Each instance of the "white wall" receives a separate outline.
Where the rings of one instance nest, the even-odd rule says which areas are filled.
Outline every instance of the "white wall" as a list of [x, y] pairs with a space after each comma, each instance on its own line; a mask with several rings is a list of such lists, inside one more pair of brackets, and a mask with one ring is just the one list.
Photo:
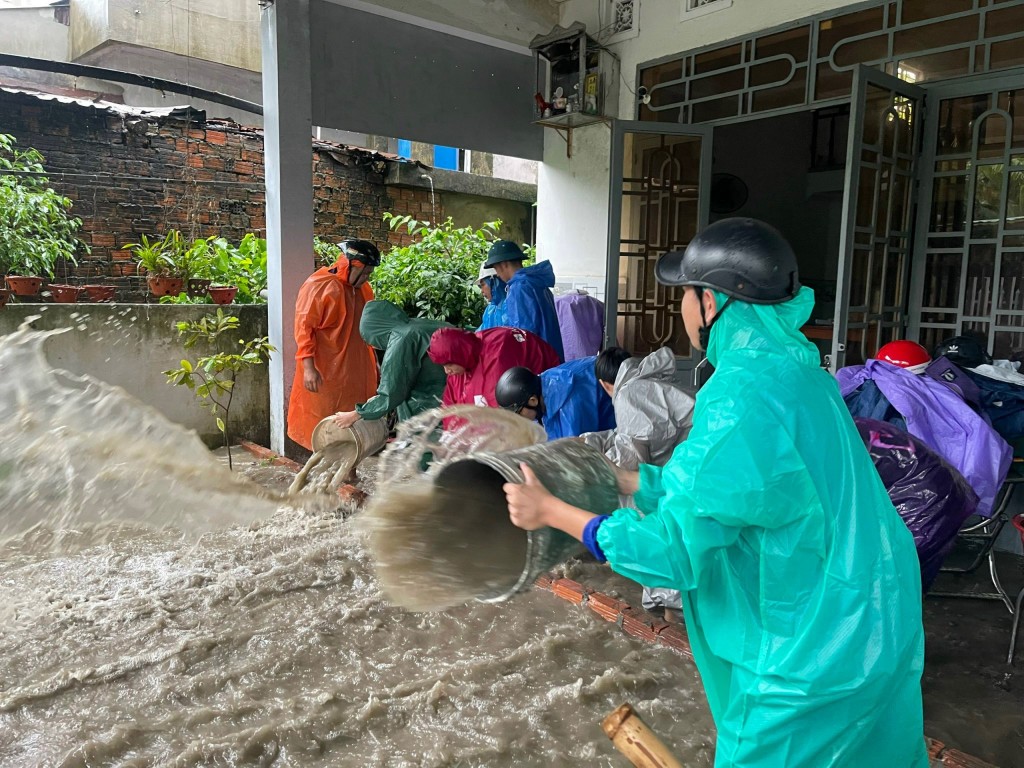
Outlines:
[[610, 129], [604, 124], [595, 124], [574, 130], [573, 136], [573, 158], [566, 158], [566, 143], [552, 131], [545, 141], [544, 159], [538, 171], [537, 240], [538, 258], [550, 260], [555, 270], [557, 285], [564, 288], [582, 288], [604, 300], [607, 242], [607, 219], [610, 147]]
[[[575, 131], [573, 159], [566, 160], [564, 140], [551, 129], [545, 129], [545, 158], [538, 177], [538, 245], [540, 257], [552, 259], [560, 282], [564, 277], [587, 276], [603, 285], [606, 253], [608, 194], [608, 129], [600, 125]], [[681, 20], [685, 0], [639, 0], [639, 35], [608, 45], [621, 59], [619, 118], [635, 119], [635, 97], [632, 92], [639, 64], [712, 44], [851, 4], [848, 0], [735, 0], [731, 7]], [[567, 0], [560, 6], [562, 26], [581, 20], [593, 33], [610, 19], [605, 0]], [[605, 8], [599, 21], [598, 8]]]
[[0, 6], [0, 53], [34, 57], [59, 61], [68, 61], [70, 35], [68, 27], [55, 21], [53, 8], [11, 8]]

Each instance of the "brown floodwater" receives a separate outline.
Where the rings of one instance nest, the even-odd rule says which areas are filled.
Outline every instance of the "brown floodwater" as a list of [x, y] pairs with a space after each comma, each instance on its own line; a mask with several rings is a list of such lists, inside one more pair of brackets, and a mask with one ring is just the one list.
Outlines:
[[587, 610], [574, 609], [547, 593], [531, 592], [499, 605], [471, 602], [438, 612], [411, 613], [387, 603], [350, 510], [314, 494], [286, 501], [228, 473], [197, 439], [112, 387], [52, 370], [44, 363], [42, 335], [26, 333], [0, 338], [0, 375], [7, 382], [0, 399], [0, 766], [400, 766], [623, 765], [599, 727], [601, 719], [620, 703], [628, 700], [689, 766], [711, 766], [714, 731], [696, 671], [682, 655], [616, 633]]

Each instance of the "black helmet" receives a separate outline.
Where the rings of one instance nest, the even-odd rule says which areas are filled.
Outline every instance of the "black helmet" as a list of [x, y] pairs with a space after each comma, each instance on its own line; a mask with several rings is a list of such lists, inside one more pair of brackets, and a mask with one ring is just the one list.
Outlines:
[[542, 391], [541, 378], [526, 367], [515, 367], [506, 371], [497, 382], [495, 390], [495, 399], [500, 407], [520, 413], [532, 396], [540, 399]]
[[369, 241], [365, 240], [344, 240], [337, 245], [344, 256], [350, 261], [357, 261], [362, 263], [368, 267], [375, 267], [380, 265], [381, 261], [381, 255], [376, 245]]
[[939, 344], [933, 351], [933, 359], [944, 356], [959, 367], [973, 368], [986, 363], [991, 363], [992, 359], [987, 353], [979, 340], [972, 336], [957, 336], [948, 339]]
[[776, 229], [756, 219], [735, 217], [721, 220], [708, 226], [691, 241], [685, 250], [666, 253], [656, 264], [656, 276], [659, 282], [673, 286], [697, 286], [711, 288], [742, 301], [757, 304], [781, 303], [794, 297], [800, 289], [796, 256], [788, 243]]

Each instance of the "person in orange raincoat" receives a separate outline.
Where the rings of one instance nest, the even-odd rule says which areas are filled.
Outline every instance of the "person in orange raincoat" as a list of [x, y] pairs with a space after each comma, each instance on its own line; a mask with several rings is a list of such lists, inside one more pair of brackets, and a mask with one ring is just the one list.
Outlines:
[[375, 394], [378, 386], [378, 367], [375, 352], [359, 335], [359, 326], [364, 305], [374, 299], [374, 293], [367, 281], [380, 260], [380, 252], [373, 243], [361, 239], [340, 242], [341, 255], [332, 266], [319, 269], [304, 282], [297, 296], [294, 331], [297, 344], [295, 377], [291, 391], [288, 415], [288, 437], [310, 451], [312, 431], [322, 419], [339, 411], [349, 411]]

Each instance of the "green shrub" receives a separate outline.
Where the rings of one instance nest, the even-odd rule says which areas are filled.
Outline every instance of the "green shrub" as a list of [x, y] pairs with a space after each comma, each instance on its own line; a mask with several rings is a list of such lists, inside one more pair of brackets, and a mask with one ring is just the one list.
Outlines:
[[471, 227], [456, 228], [450, 216], [443, 224], [437, 225], [386, 212], [383, 217], [393, 232], [403, 228], [417, 237], [417, 241], [407, 246], [396, 246], [386, 253], [370, 279], [377, 298], [392, 301], [412, 317], [424, 317], [446, 321], [462, 328], [476, 328], [481, 321], [486, 302], [475, 283], [491, 243], [497, 239], [501, 221], [486, 222], [479, 230]]
[[81, 225], [81, 220], [69, 214], [73, 202], [49, 187], [49, 180], [44, 175], [43, 156], [35, 149], [18, 150], [14, 136], [0, 133], [0, 173], [0, 210], [0, 276], [8, 273], [26, 275], [46, 275], [52, 278], [56, 264], [61, 259], [77, 264], [75, 253], [80, 247], [88, 253], [88, 247], [79, 241], [76, 234]]

